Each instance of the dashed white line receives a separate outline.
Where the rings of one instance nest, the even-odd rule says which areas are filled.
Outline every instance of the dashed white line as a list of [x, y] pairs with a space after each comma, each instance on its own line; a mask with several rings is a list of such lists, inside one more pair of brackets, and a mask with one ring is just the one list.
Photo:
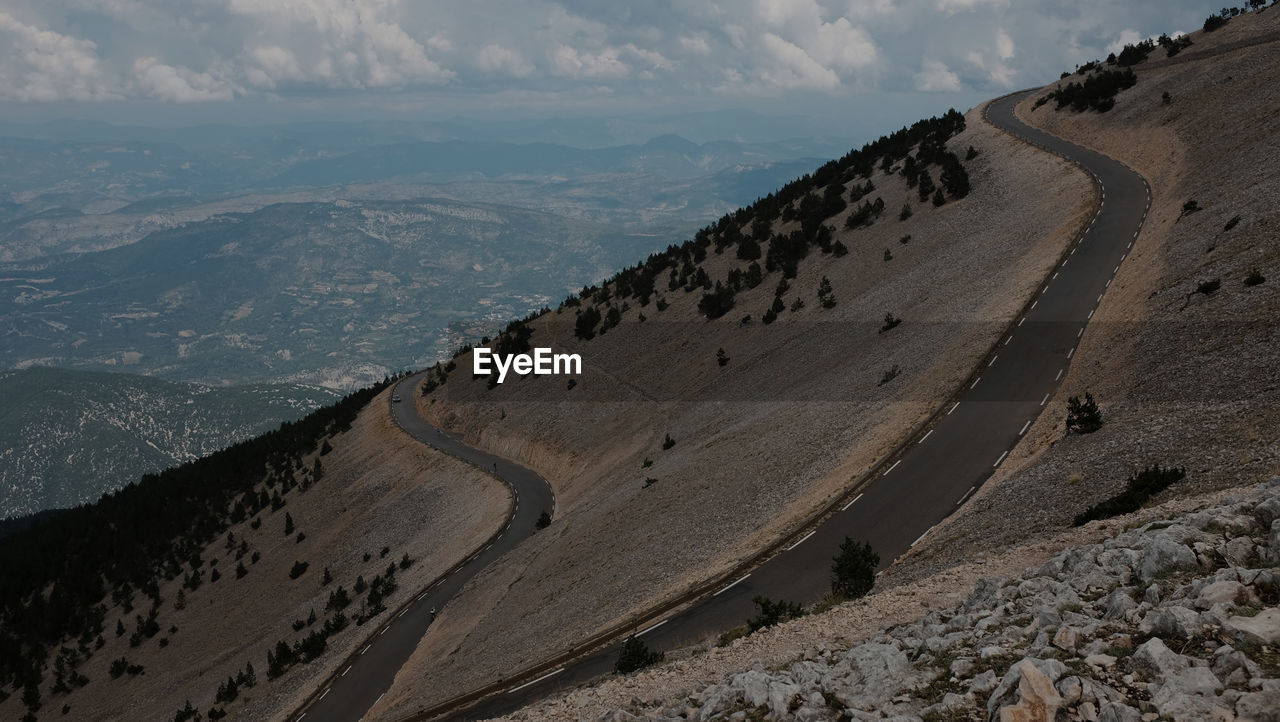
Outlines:
[[887, 476], [891, 472], [901, 463], [901, 458], [892, 464], [884, 473], [883, 476]]
[[842, 507], [841, 511], [846, 511], [856, 502], [863, 496], [863, 493], [860, 493], [846, 504]]
[[1077, 338], [1081, 338], [1084, 330], [1083, 326], [1078, 332], [1077, 337]]
[[1031, 304], [1030, 310], [1034, 310], [1036, 306], [1038, 303], [1038, 299], [1035, 301], [1033, 301], [1032, 306]]
[[724, 587], [718, 591], [713, 594], [713, 597], [722, 594], [751, 576], [750, 573], [748, 573], [735, 581]]
[[317, 702], [324, 699], [324, 698], [329, 692], [331, 688], [330, 689], [326, 689], [317, 700]]
[[1043, 295], [1048, 292], [1047, 291], [1049, 287], [1047, 284], [1042, 290], [1042, 295]]
[[933, 429], [930, 429], [917, 443], [917, 444], [921, 444], [933, 433]]
[[1068, 351], [1067, 356], [1068, 361], [1072, 356], [1074, 352], [1074, 347]]
[[1020, 436], [1026, 433], [1032, 421], [1028, 420], [1024, 425], [1020, 431], [1018, 435]]
[[1088, 314], [1087, 319], [1091, 320], [1092, 317], [1096, 310], [1097, 309], [1091, 309]]
[[1055, 381], [1056, 381], [1060, 380], [1063, 374], [1064, 370], [1065, 369], [1060, 369], [1058, 372], [1056, 378], [1055, 376]]
[[1055, 272], [1052, 277], [1051, 280], [1056, 280], [1058, 276], [1058, 272]]
[[1099, 304], [1102, 299], [1104, 294], [1100, 294], [1097, 298], [1096, 303], [1097, 301]]
[[350, 664], [341, 674], [340, 677], [345, 677], [348, 672], [349, 672], [351, 668]]
[[810, 532], [787, 548], [786, 551], [790, 551], [794, 549], [814, 535], [816, 532], [816, 530]]
[[956, 402], [953, 406], [947, 413], [947, 415], [951, 415], [960, 404], [960, 402]]
[[380, 694], [378, 698], [375, 701], [375, 705], [385, 696], [385, 692], [381, 694]]
[[1003, 452], [993, 465], [993, 468], [997, 468], [1003, 461], [1007, 456], [1010, 453], [1006, 450], [1007, 451]]
[[1106, 282], [1105, 287], [1109, 288], [1110, 285], [1113, 279], [1108, 279]]
[[409, 608], [406, 608], [400, 612], [397, 616], [397, 618], [403, 617], [407, 612]]
[[532, 685], [539, 683], [565, 671], [564, 666], [554, 671], [529, 682], [509, 690], [508, 694], [512, 694]]
[[367, 652], [371, 645], [367, 645], [360, 651], [360, 655], [362, 655], [366, 652]]
[[993, 366], [997, 359], [998, 359], [998, 355], [994, 356], [993, 357], [989, 363], [988, 366], [989, 367]]
[[1025, 316], [1021, 318], [1018, 324], [1018, 327], [1021, 327], [1024, 322], [1025, 322], [1026, 318]]
[[959, 506], [974, 492], [976, 488], [975, 486], [971, 486], [961, 498], [957, 503], [956, 506]]
[[666, 619], [650, 626], [642, 631], [639, 632], [635, 635], [638, 637], [648, 633], [667, 623], [670, 619]]
[[388, 627], [385, 627], [380, 631], [379, 636], [380, 636], [384, 635], [389, 629], [389, 625]]
[[975, 379], [970, 388], [973, 389], [978, 383], [981, 379], [980, 375], [977, 379]]
[[1006, 345], [1006, 346], [1010, 343], [1012, 339], [1012, 335], [1005, 340], [1004, 345]]
[[1043, 407], [1046, 404], [1048, 399], [1049, 399], [1050, 395], [1049, 393], [1046, 393], [1039, 405]]

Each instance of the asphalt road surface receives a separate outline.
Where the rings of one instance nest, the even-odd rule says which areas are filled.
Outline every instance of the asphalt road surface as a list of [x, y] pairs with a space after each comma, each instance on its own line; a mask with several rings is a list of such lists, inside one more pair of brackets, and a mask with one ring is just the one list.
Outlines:
[[[404, 401], [391, 404], [392, 416], [404, 431], [429, 445], [497, 476], [509, 485], [514, 493], [514, 514], [499, 537], [429, 589], [409, 591], [418, 595], [409, 606], [384, 613], [367, 624], [379, 633], [339, 667], [339, 673], [327, 682], [309, 704], [290, 718], [296, 720], [304, 717], [309, 722], [348, 722], [360, 719], [390, 687], [395, 675], [406, 662], [433, 620], [432, 609], [439, 610], [476, 573], [535, 532], [536, 519], [544, 512], [554, 513], [554, 498], [549, 484], [532, 470], [468, 446], [452, 435], [430, 425], [415, 412], [414, 395], [423, 375], [419, 373], [400, 381], [394, 390]], [[393, 595], [389, 601], [394, 604], [403, 600]]]
[[[1014, 135], [1077, 162], [1096, 178], [1103, 202], [1091, 226], [1037, 292], [1037, 297], [1007, 337], [1001, 338], [977, 380], [902, 454], [887, 461], [880, 472], [816, 527], [800, 531], [785, 549], [760, 566], [744, 572], [670, 618], [653, 617], [633, 630], [654, 650], [675, 649], [741, 625], [755, 613], [754, 595], [811, 604], [829, 591], [831, 561], [846, 537], [870, 543], [886, 566], [921, 540], [992, 475], [1039, 414], [1062, 379], [1084, 329], [1137, 236], [1151, 202], [1145, 179], [1118, 161], [1026, 126], [1013, 116], [1013, 107], [1026, 93], [995, 100], [988, 109], [988, 121]], [[431, 591], [381, 636], [305, 715], [310, 720], [355, 720], [379, 698], [430, 622], [424, 610], [440, 606], [475, 571], [528, 534], [540, 510], [525, 504], [508, 534], [461, 572]], [[506, 713], [564, 687], [610, 673], [619, 651], [617, 642], [565, 664], [513, 671], [512, 681], [486, 690], [485, 698], [465, 708], [427, 710], [423, 718], [440, 711], [458, 719], [477, 719]], [[500, 475], [526, 494], [517, 477], [545, 504], [550, 500], [541, 478], [519, 466], [473, 450], [432, 430], [412, 414], [411, 404], [402, 404], [396, 416], [410, 433], [456, 455], [499, 466]], [[408, 397], [415, 379], [402, 382], [402, 393]]]

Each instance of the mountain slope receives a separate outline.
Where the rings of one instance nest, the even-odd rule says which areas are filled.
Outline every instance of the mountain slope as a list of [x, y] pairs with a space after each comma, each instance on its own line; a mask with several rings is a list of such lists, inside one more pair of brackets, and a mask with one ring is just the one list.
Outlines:
[[0, 372], [0, 394], [6, 401], [0, 416], [0, 519], [89, 502], [142, 476], [202, 456], [302, 416], [313, 409], [336, 400], [340, 394], [329, 389], [289, 384], [265, 384], [217, 388], [124, 374], [97, 373], [48, 368]]
[[[374, 715], [390, 719], [521, 669], [735, 565], [786, 532], [838, 493], [956, 389], [1037, 285], [1090, 211], [1090, 185], [1064, 163], [1009, 140], [971, 113], [964, 131], [944, 138], [946, 151], [964, 156], [972, 191], [960, 200], [948, 191], [936, 207], [929, 188], [921, 201], [922, 165], [932, 185], [942, 186], [937, 139], [897, 136], [847, 164], [829, 168], [711, 227], [686, 246], [626, 271], [606, 287], [585, 289], [578, 300], [529, 322], [529, 344], [582, 353], [585, 372], [571, 388], [564, 378], [532, 377], [497, 385], [471, 377], [469, 356], [419, 403], [424, 413], [481, 446], [534, 467], [556, 486], [557, 512], [550, 529], [480, 575], [441, 614], [442, 625], [429, 633]], [[584, 315], [597, 335], [589, 341], [574, 336]], [[785, 276], [777, 321], [764, 323]], [[835, 306], [822, 304], [823, 277], [830, 281]], [[904, 321], [881, 334], [887, 312]], [[643, 302], [647, 276], [655, 282], [648, 305]], [[753, 243], [759, 247], [758, 269], [749, 260]], [[1022, 192], [1028, 185], [1045, 189], [1040, 196]], [[590, 306], [602, 317], [590, 324]]]

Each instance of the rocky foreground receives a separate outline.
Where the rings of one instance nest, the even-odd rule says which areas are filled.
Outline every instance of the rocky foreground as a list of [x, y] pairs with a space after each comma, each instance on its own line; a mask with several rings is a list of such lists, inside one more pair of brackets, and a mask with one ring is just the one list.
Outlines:
[[1069, 549], [1013, 579], [983, 579], [961, 604], [885, 630], [849, 649], [821, 648], [784, 668], [767, 670], [763, 664], [682, 698], [654, 705], [636, 703], [601, 716], [601, 720], [765, 719], [1038, 720], [1280, 720], [1280, 502], [1280, 478], [1246, 493], [1224, 499], [1223, 505], [1129, 530], [1098, 544]]

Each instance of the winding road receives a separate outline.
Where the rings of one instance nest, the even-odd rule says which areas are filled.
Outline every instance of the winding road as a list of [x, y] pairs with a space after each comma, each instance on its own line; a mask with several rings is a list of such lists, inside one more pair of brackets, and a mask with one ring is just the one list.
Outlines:
[[[753, 563], [705, 585], [700, 591], [652, 611], [646, 618], [532, 668], [513, 671], [507, 682], [485, 687], [414, 716], [415, 720], [446, 716], [473, 719], [503, 714], [560, 688], [612, 672], [620, 636], [634, 631], [653, 649], [674, 649], [739, 625], [755, 613], [754, 595], [811, 603], [829, 591], [831, 560], [846, 536], [872, 544], [886, 566], [928, 535], [931, 529], [960, 506], [996, 471], [1045, 406], [1064, 376], [1083, 331], [1137, 237], [1151, 202], [1146, 180], [1117, 160], [1024, 125], [1012, 112], [1026, 92], [994, 100], [987, 108], [987, 120], [1010, 134], [1073, 161], [1095, 177], [1101, 205], [1087, 230], [1069, 249], [960, 391], [913, 437], [850, 488], [846, 497]], [[397, 419], [407, 432], [444, 451], [496, 472], [516, 490], [522, 506], [505, 535], [390, 621], [389, 631], [355, 657], [350, 667], [321, 692], [304, 716], [309, 720], [356, 720], [379, 698], [430, 623], [429, 608], [440, 606], [478, 569], [531, 533], [534, 520], [552, 501], [542, 479], [527, 469], [468, 447], [435, 430], [413, 414], [411, 404], [396, 405]], [[418, 377], [409, 377], [397, 388], [408, 398]]]

